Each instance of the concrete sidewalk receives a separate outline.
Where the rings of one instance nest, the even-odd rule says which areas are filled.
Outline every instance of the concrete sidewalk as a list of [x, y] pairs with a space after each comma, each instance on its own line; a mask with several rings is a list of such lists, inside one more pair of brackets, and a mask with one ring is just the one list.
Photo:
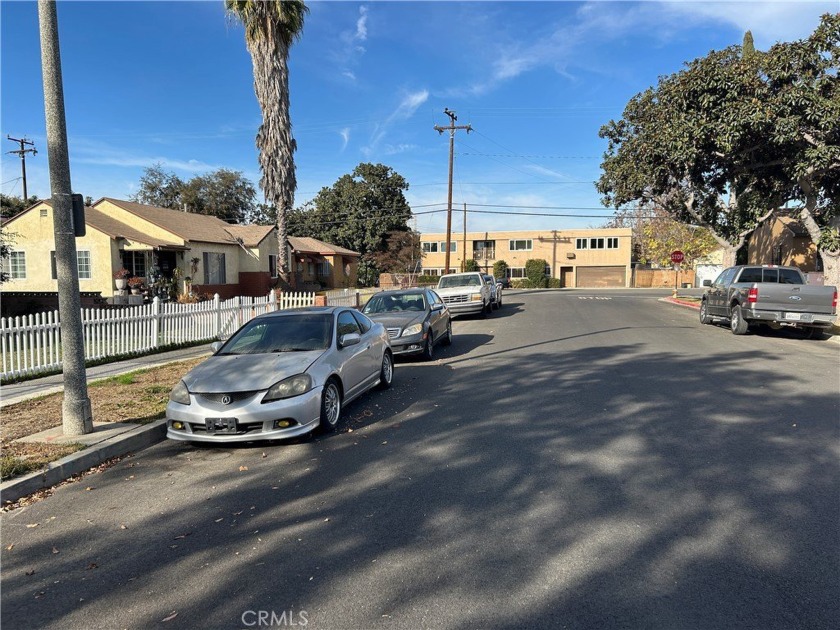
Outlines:
[[[127, 455], [165, 439], [166, 420], [160, 420], [147, 424], [94, 422], [94, 432], [81, 436], [64, 437], [60, 426], [20, 439], [24, 441], [36, 441], [48, 443], [85, 443], [86, 448], [49, 464], [46, 468], [2, 483], [0, 487], [0, 499], [4, 505], [56, 484], [101, 464], [112, 458]], [[89, 382], [182, 360], [210, 355], [209, 343], [198, 346], [139, 357], [88, 368], [85, 373]], [[0, 386], [0, 404], [3, 408], [32, 398], [63, 391], [63, 374], [57, 374], [18, 383]]]
[[[149, 368], [173, 362], [210, 354], [209, 343], [202, 345], [138, 357], [92, 367], [86, 370], [88, 383], [141, 369]], [[11, 404], [52, 393], [63, 391], [63, 374], [58, 373], [53, 375], [0, 386], [0, 408]]]

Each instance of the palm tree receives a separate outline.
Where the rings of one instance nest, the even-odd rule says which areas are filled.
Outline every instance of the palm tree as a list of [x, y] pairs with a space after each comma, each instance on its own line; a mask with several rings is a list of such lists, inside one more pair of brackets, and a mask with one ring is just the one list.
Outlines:
[[286, 215], [292, 208], [296, 186], [294, 155], [296, 144], [291, 131], [288, 70], [288, 57], [291, 46], [301, 35], [305, 16], [309, 10], [302, 0], [225, 0], [226, 12], [245, 26], [246, 46], [252, 58], [255, 91], [261, 110], [263, 120], [256, 137], [261, 173], [260, 186], [268, 203], [276, 207], [279, 250], [277, 268], [278, 274], [284, 282], [289, 282]]

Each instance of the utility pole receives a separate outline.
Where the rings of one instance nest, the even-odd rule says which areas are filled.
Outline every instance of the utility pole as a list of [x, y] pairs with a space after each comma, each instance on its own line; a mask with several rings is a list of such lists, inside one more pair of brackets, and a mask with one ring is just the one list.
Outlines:
[[63, 430], [65, 435], [82, 435], [93, 431], [92, 411], [87, 389], [82, 326], [72, 195], [58, 32], [56, 4], [54, 0], [38, 0], [38, 5], [48, 156], [53, 214], [62, 350], [62, 367], [64, 383], [64, 395], [62, 408]]
[[446, 256], [445, 257], [445, 269], [444, 273], [449, 273], [450, 258], [451, 238], [452, 204], [453, 173], [454, 157], [454, 145], [455, 131], [459, 129], [466, 130], [468, 134], [472, 129], [470, 125], [460, 126], [456, 126], [457, 117], [454, 112], [445, 107], [444, 112], [450, 119], [450, 124], [447, 128], [436, 125], [433, 127], [442, 135], [444, 131], [448, 130], [450, 134], [449, 167], [448, 192], [447, 221]]
[[463, 235], [461, 270], [463, 273], [465, 270], [466, 257], [467, 227], [467, 205], [468, 204], [464, 203], [463, 222]]
[[[24, 205], [26, 205], [28, 198], [26, 173], [25, 160], [26, 153], [32, 153], [33, 156], [37, 155], [37, 151], [34, 147], [34, 143], [26, 138], [13, 138], [7, 134], [7, 139], [20, 144], [20, 149], [7, 152], [10, 154], [15, 154], [19, 156], [21, 160], [23, 195]], [[28, 149], [26, 147], [27, 145], [33, 147]]]

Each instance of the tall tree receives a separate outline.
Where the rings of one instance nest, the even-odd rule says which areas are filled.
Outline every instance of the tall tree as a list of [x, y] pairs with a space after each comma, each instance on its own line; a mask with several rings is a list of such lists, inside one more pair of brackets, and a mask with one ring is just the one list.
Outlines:
[[180, 209], [182, 204], [181, 197], [185, 184], [174, 172], [164, 172], [161, 163], [157, 163], [145, 169], [141, 177], [138, 191], [129, 198], [135, 202], [165, 208]]
[[278, 273], [283, 281], [289, 281], [286, 215], [292, 208], [296, 186], [294, 158], [296, 143], [292, 135], [290, 113], [288, 58], [291, 46], [301, 35], [308, 8], [302, 0], [224, 0], [228, 13], [244, 25], [246, 45], [252, 58], [255, 92], [261, 109], [263, 121], [258, 131], [256, 139], [262, 176], [260, 183], [266, 202], [276, 208], [279, 247]]
[[359, 267], [359, 281], [363, 284], [370, 285], [375, 282], [381, 270], [379, 264], [388, 248], [389, 235], [393, 238], [393, 232], [409, 232], [408, 221], [412, 213], [404, 194], [408, 187], [406, 180], [390, 167], [382, 164], [361, 163], [352, 172], [339, 178], [332, 187], [322, 189], [310, 204], [291, 213], [291, 234], [298, 236], [311, 236], [359, 252], [361, 256]]
[[33, 195], [26, 200], [20, 197], [10, 195], [0, 194], [0, 216], [4, 219], [10, 218], [31, 207], [40, 201], [38, 197]]
[[214, 216], [231, 223], [248, 223], [255, 213], [256, 207], [256, 191], [252, 183], [243, 176], [242, 172], [221, 168], [210, 173], [194, 177], [184, 184], [180, 198], [190, 212]]
[[840, 64], [840, 14], [826, 14], [813, 34], [804, 40], [777, 44], [765, 53], [734, 46], [691, 62], [684, 71], [660, 79], [659, 84], [630, 100], [621, 121], [610, 121], [600, 132], [609, 142], [598, 187], [606, 204], [618, 207], [652, 201], [669, 212], [675, 219], [705, 226], [730, 253], [729, 263], [755, 227], [777, 208], [786, 206], [798, 209], [800, 219], [819, 250], [824, 265], [827, 283], [840, 284], [840, 238], [836, 223], [840, 210], [840, 87], [836, 70]]

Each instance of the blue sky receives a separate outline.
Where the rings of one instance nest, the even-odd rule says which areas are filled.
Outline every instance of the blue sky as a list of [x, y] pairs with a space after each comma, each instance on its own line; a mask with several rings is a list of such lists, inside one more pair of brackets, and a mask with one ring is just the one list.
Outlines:
[[[432, 127], [449, 124], [443, 108], [456, 111], [459, 124], [472, 124], [474, 133], [457, 132], [453, 198], [455, 229], [461, 229], [463, 203], [468, 204], [468, 230], [555, 229], [598, 226], [613, 213], [601, 207], [594, 186], [605, 144], [598, 136], [599, 126], [620, 115], [627, 100], [692, 59], [740, 41], [749, 28], [759, 48], [809, 35], [822, 13], [840, 10], [840, 1], [763, 2], [311, 2], [302, 38], [291, 50], [290, 75], [293, 132], [298, 143], [296, 205], [300, 205], [363, 161], [388, 164], [410, 182], [407, 196], [422, 232], [444, 231], [447, 205], [448, 134], [440, 136]], [[143, 168], [158, 162], [184, 179], [221, 167], [243, 171], [256, 185], [259, 175], [254, 138], [260, 119], [242, 27], [226, 18], [221, 0], [188, 2], [59, 2], [58, 11], [73, 189], [87, 196], [127, 198], [135, 192]], [[39, 153], [26, 159], [29, 194], [49, 196], [49, 186], [36, 2], [3, 0], [0, 5], [1, 69], [2, 193], [21, 195], [20, 161], [6, 152], [17, 148], [6, 136], [34, 139]], [[541, 217], [482, 214], [477, 211], [566, 215]]]

